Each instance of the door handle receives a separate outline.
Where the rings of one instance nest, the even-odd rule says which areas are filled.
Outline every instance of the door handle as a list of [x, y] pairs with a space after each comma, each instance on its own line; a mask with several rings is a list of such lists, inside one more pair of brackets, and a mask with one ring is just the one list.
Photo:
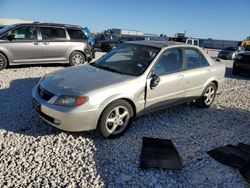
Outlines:
[[50, 43], [48, 42], [43, 42], [44, 45], [48, 45]]
[[38, 45], [38, 42], [33, 42], [34, 45]]

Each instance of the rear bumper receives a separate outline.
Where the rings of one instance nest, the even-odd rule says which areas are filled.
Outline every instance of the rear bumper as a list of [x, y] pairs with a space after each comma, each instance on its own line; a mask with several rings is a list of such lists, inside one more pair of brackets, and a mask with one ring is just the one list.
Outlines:
[[87, 104], [85, 106], [85, 104], [79, 107], [64, 107], [56, 105], [48, 102], [51, 100], [47, 101], [39, 97], [37, 85], [33, 89], [32, 93], [33, 107], [35, 108], [39, 115], [41, 119], [42, 119], [49, 124], [57, 128], [62, 130], [74, 132], [91, 130], [96, 129], [97, 124], [100, 113], [98, 109], [94, 107]]
[[89, 63], [94, 57], [93, 56], [93, 55], [92, 51], [86, 53], [85, 51], [86, 59]]

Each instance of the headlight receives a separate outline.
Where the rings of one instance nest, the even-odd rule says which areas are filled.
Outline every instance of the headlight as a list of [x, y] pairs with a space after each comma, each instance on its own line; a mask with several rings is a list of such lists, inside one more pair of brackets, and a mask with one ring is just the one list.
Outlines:
[[84, 96], [69, 96], [61, 95], [63, 96], [59, 96], [54, 103], [54, 104], [62, 106], [71, 107], [75, 107], [83, 104], [87, 102], [88, 101], [88, 97]]

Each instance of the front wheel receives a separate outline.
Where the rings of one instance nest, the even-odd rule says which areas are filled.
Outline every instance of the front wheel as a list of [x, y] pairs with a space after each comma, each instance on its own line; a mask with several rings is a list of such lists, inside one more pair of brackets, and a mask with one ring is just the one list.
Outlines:
[[115, 138], [120, 136], [125, 133], [128, 128], [130, 124], [131, 119], [133, 116], [133, 110], [131, 106], [127, 101], [123, 100], [116, 100], [106, 107], [103, 112], [100, 118], [98, 126], [98, 130], [101, 134], [102, 135], [107, 138]]
[[85, 62], [85, 56], [80, 52], [76, 52], [78, 51], [74, 52], [70, 55], [69, 64], [72, 66], [81, 65], [79, 64], [84, 64]]
[[197, 103], [198, 101], [198, 106], [202, 108], [206, 108], [210, 107], [214, 100], [216, 95], [217, 88], [215, 84], [214, 83], [210, 83], [205, 89], [202, 95], [198, 100]]
[[0, 52], [0, 70], [2, 70], [6, 68], [7, 66], [7, 61], [6, 57], [2, 54]]

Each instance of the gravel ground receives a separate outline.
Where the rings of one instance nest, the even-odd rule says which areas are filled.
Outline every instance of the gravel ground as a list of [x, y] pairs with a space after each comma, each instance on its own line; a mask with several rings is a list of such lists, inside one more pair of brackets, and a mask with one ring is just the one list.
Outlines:
[[[0, 72], [0, 187], [156, 187], [160, 188], [173, 187], [249, 187], [236, 170], [218, 163], [206, 154], [208, 150], [228, 144], [235, 144], [242, 142], [250, 144], [250, 77], [240, 76], [234, 77], [231, 73], [232, 61], [222, 61], [227, 67], [226, 80], [211, 108], [207, 109], [199, 109], [192, 105], [180, 105], [136, 119], [129, 130], [124, 136], [113, 140], [103, 139], [94, 131], [79, 133], [70, 133], [59, 131], [40, 120], [31, 106], [31, 91], [33, 87], [41, 77], [48, 73], [65, 67], [59, 65], [11, 67]], [[181, 171], [155, 169], [142, 171], [138, 168], [141, 145], [143, 136], [172, 139], [182, 158], [184, 167]], [[211, 56], [215, 56], [217, 52], [209, 51]]]

